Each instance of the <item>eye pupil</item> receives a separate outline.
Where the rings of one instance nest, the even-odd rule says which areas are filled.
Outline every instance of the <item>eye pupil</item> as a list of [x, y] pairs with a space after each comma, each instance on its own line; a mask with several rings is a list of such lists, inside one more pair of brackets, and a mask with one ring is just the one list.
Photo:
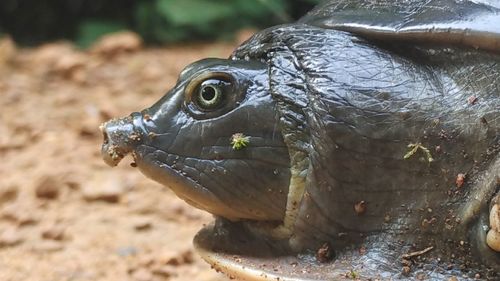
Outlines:
[[211, 101], [215, 98], [217, 93], [216, 94], [216, 89], [213, 89], [215, 88], [211, 86], [207, 86], [203, 88], [201, 95], [203, 99], [207, 101]]

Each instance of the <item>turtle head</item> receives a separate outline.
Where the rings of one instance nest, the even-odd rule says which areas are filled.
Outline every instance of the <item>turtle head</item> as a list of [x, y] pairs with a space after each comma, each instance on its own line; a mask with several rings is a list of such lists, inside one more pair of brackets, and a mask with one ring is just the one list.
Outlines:
[[269, 80], [267, 66], [259, 62], [238, 61], [215, 59], [205, 59], [192, 64], [182, 71], [177, 85], [151, 107], [121, 119], [113, 119], [102, 125], [104, 140], [102, 154], [105, 161], [114, 167], [127, 154], [132, 154], [135, 164], [146, 176], [169, 187], [181, 198], [196, 207], [231, 220], [246, 219], [264, 221], [280, 221], [284, 216], [290, 173], [290, 163], [287, 149], [279, 129], [276, 105], [269, 92]]

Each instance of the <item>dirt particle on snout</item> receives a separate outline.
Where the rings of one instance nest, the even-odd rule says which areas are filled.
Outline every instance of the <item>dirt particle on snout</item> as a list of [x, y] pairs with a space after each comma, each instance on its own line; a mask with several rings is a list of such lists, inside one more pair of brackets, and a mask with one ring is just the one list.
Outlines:
[[317, 250], [316, 254], [316, 258], [320, 263], [324, 263], [328, 262], [332, 260], [334, 255], [333, 249], [331, 247], [329, 243], [325, 243]]
[[141, 139], [140, 135], [139, 134], [134, 132], [135, 133], [130, 134], [129, 139], [135, 141], [140, 141]]

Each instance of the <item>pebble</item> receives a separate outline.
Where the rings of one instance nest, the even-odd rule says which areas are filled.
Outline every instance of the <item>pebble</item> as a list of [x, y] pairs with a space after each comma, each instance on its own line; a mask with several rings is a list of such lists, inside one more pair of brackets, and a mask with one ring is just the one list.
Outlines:
[[426, 278], [426, 274], [422, 273], [418, 273], [415, 277], [416, 280], [425, 280]]
[[142, 220], [144, 221], [139, 221], [134, 224], [134, 229], [137, 231], [144, 231], [148, 230], [152, 228], [152, 224], [151, 221], [147, 220]]
[[41, 236], [43, 239], [52, 240], [61, 241], [65, 239], [65, 228], [61, 226], [55, 225], [49, 228], [42, 231]]
[[12, 201], [16, 199], [18, 195], [18, 187], [14, 185], [9, 185], [5, 186], [0, 186], [0, 205]]
[[33, 246], [33, 251], [41, 253], [54, 252], [60, 251], [64, 249], [64, 245], [61, 243], [56, 241], [46, 240], [45, 240]]
[[64, 78], [69, 79], [75, 82], [83, 82], [85, 79], [85, 72], [83, 71], [87, 58], [83, 54], [76, 52], [72, 52], [60, 56], [55, 62], [52, 70], [57, 73]]
[[124, 193], [126, 188], [126, 184], [118, 178], [113, 176], [109, 176], [109, 177], [92, 181], [84, 185], [82, 189], [83, 198], [87, 201], [102, 201], [110, 203], [119, 203], [120, 199]]
[[0, 235], [0, 248], [3, 247], [8, 247], [17, 245], [23, 242], [25, 240], [24, 239], [15, 228], [6, 228]]
[[175, 276], [175, 271], [172, 266], [164, 265], [162, 266], [155, 266], [151, 268], [151, 272], [155, 275], [159, 275], [165, 278], [169, 278], [170, 277]]
[[139, 268], [131, 274], [133, 280], [140, 281], [149, 281], [153, 280], [153, 274], [148, 270], [143, 268]]
[[101, 55], [101, 56], [112, 57], [116, 55], [128, 52], [133, 52], [137, 51], [141, 49], [143, 44], [142, 40], [139, 35], [133, 32], [127, 31], [110, 34], [105, 36], [104, 36], [93, 45], [90, 50], [91, 53]]
[[0, 213], [0, 218], [17, 224], [17, 226], [23, 226], [32, 225], [38, 223], [39, 219], [34, 216], [33, 212], [30, 212], [28, 207], [15, 203], [13, 204], [10, 204], [4, 207]]
[[121, 247], [117, 249], [116, 250], [116, 254], [122, 257], [132, 256], [136, 255], [138, 251], [137, 248], [130, 246], [126, 247]]
[[59, 188], [61, 185], [61, 183], [56, 177], [48, 175], [42, 177], [37, 181], [35, 189], [35, 194], [37, 198], [44, 199], [50, 199], [48, 200], [56, 199], [59, 195]]
[[179, 266], [177, 265], [190, 264], [194, 262], [194, 256], [192, 251], [190, 250], [185, 250], [185, 251], [178, 253], [168, 253], [164, 254], [157, 259], [157, 261], [161, 264]]

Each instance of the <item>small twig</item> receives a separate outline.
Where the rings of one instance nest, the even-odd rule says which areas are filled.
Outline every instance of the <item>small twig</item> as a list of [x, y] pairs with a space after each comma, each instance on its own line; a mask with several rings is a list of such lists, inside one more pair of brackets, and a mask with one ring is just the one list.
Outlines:
[[411, 149], [403, 156], [404, 159], [408, 159], [412, 156], [420, 149], [425, 155], [429, 163], [434, 161], [434, 160], [428, 148], [427, 148], [420, 143], [410, 143], [407, 147]]
[[413, 257], [422, 255], [430, 251], [435, 247], [431, 246], [422, 250], [409, 253], [402, 256], [403, 259], [411, 259]]

